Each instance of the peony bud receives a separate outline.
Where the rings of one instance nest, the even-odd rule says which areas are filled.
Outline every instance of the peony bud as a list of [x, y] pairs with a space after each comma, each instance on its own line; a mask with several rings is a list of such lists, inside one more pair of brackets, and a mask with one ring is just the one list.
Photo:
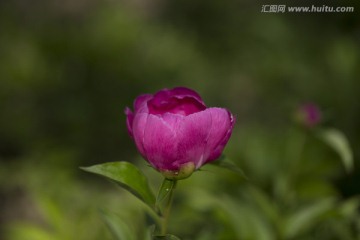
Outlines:
[[134, 103], [134, 113], [128, 108], [124, 109], [127, 117], [127, 126], [129, 134], [133, 138], [138, 149], [142, 156], [157, 170], [162, 173], [166, 178], [173, 179], [182, 179], [191, 175], [193, 171], [198, 169], [205, 164], [217, 159], [221, 154], [231, 135], [235, 120], [233, 116], [227, 109], [221, 108], [207, 108], [199, 95], [194, 91], [190, 89], [182, 87], [178, 87], [170, 90], [166, 89], [160, 91], [153, 95], [147, 94], [137, 97]]
[[296, 121], [302, 125], [308, 128], [310, 128], [314, 127], [320, 123], [322, 118], [320, 109], [319, 108], [316, 104], [311, 103], [307, 103], [300, 106], [297, 110], [295, 117]]

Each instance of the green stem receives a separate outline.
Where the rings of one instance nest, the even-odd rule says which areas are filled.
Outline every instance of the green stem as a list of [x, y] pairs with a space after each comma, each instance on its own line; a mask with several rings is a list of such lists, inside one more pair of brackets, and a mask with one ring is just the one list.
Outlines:
[[169, 188], [169, 194], [166, 200], [165, 209], [164, 208], [163, 219], [161, 231], [161, 235], [165, 236], [167, 232], [167, 230], [168, 222], [172, 205], [173, 200], [174, 192], [176, 185], [176, 180], [172, 180], [173, 182], [173, 186], [170, 190]]
[[174, 190], [176, 186], [177, 181], [168, 179], [165, 178], [160, 188], [157, 198], [156, 205], [156, 209], [161, 219], [160, 222], [159, 226], [155, 229], [155, 233], [153, 234], [160, 236], [166, 236], [167, 232], [167, 229], [170, 213], [171, 208], [174, 194]]

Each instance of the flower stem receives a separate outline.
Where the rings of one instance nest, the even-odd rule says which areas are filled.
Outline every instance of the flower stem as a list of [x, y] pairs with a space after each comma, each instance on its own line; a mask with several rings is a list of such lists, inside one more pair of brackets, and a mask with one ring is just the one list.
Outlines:
[[172, 180], [165, 178], [161, 186], [157, 197], [156, 206], [158, 212], [161, 218], [160, 226], [157, 226], [161, 229], [156, 229], [155, 231], [155, 235], [166, 236], [167, 232], [168, 223], [171, 209], [173, 200], [174, 192], [176, 185], [177, 181], [176, 180]]
[[170, 190], [169, 188], [169, 196], [167, 197], [164, 211], [163, 216], [163, 222], [162, 227], [161, 234], [165, 236], [167, 232], [167, 230], [168, 222], [172, 205], [173, 200], [174, 192], [176, 185], [177, 181], [176, 180], [172, 180], [173, 182], [173, 186]]

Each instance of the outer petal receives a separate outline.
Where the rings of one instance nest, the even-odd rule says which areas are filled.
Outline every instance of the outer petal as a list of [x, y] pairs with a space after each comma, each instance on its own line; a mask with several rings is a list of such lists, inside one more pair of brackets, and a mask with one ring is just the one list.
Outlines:
[[137, 113], [139, 114], [135, 114], [132, 127], [132, 132], [135, 143], [137, 148], [143, 157], [146, 159], [146, 153], [144, 147], [143, 140], [144, 142], [144, 137], [145, 127], [147, 126], [147, 122], [149, 114], [145, 113]]
[[[147, 119], [144, 133], [143, 144], [144, 149], [145, 153], [145, 157], [149, 162], [152, 166], [159, 170], [178, 170], [178, 165], [177, 167], [176, 163], [179, 157], [179, 153], [177, 148], [178, 144], [178, 140], [174, 131], [171, 126], [160, 117], [155, 115], [149, 114]], [[177, 115], [172, 115], [175, 117]]]
[[206, 110], [211, 113], [212, 122], [212, 126], [209, 131], [209, 135], [205, 152], [206, 152], [206, 158], [204, 163], [206, 163], [216, 159], [220, 156], [223, 150], [231, 135], [235, 120], [231, 113], [227, 110], [222, 108], [210, 108]]
[[180, 126], [180, 125], [184, 119], [186, 117], [181, 115], [169, 113], [166, 113], [161, 116], [162, 120], [163, 118], [164, 123], [168, 125], [169, 127], [169, 128], [173, 129], [175, 134], [177, 134], [177, 130]]
[[147, 101], [149, 101], [153, 96], [150, 94], [144, 94], [137, 97], [134, 102], [134, 112], [148, 112], [147, 109]]
[[177, 132], [177, 136], [179, 143], [178, 150], [182, 155], [177, 164], [181, 165], [182, 164], [188, 162], [193, 162], [197, 170], [205, 160], [205, 148], [206, 148], [209, 135], [212, 124], [211, 112], [206, 110], [186, 116], [180, 126]]
[[127, 107], [125, 109], [126, 119], [126, 123], [128, 132], [131, 137], [133, 137], [133, 132], [132, 127], [134, 116], [133, 112]]

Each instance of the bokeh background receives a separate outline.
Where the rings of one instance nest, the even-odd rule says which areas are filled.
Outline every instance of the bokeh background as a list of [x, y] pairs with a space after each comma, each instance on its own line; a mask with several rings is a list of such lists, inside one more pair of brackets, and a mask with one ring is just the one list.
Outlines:
[[[192, 178], [180, 183], [170, 230], [187, 239], [359, 239], [360, 221], [358, 214], [360, 139], [360, 6], [359, 1], [326, 1], [320, 4], [313, 1], [290, 1], [284, 4], [295, 6], [327, 5], [332, 6], [354, 6], [354, 13], [260, 13], [264, 4], [282, 4], [282, 2], [256, 1], [219, 1], [107, 0], [47, 0], [1, 0], [0, 5], [0, 239], [10, 240], [75, 239], [113, 239], [98, 211], [104, 209], [115, 212], [130, 223], [132, 229], [140, 229], [147, 220], [138, 207], [140, 203], [131, 195], [100, 178], [81, 171], [78, 167], [111, 161], [130, 161], [142, 168], [155, 187], [162, 179], [141, 160], [126, 130], [124, 108], [132, 105], [133, 99], [141, 93], [155, 93], [158, 89], [186, 86], [199, 92], [208, 106], [228, 107], [236, 116], [237, 120], [233, 135], [224, 153], [246, 173], [248, 179], [226, 171], [212, 169], [194, 174]], [[309, 102], [317, 104], [322, 111], [322, 122], [317, 128], [335, 128], [344, 133], [353, 151], [355, 166], [352, 171], [346, 172], [338, 153], [321, 140], [314, 129], [307, 130], [298, 126], [293, 117], [298, 106]]]

